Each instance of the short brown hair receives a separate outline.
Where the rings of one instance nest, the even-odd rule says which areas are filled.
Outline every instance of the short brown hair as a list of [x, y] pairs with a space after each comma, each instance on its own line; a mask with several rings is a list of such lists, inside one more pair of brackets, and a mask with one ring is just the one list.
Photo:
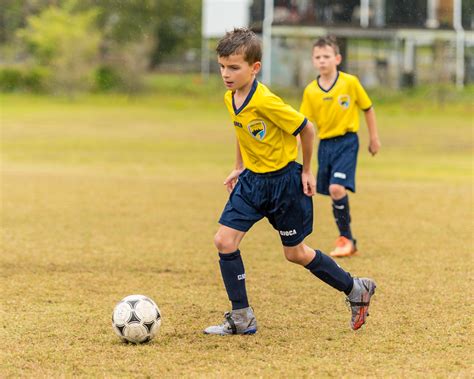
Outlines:
[[262, 59], [262, 49], [260, 41], [254, 32], [247, 28], [234, 28], [234, 30], [226, 33], [224, 37], [219, 40], [216, 50], [219, 57], [227, 57], [236, 54], [244, 54], [244, 59], [247, 63], [252, 64]]
[[321, 37], [316, 40], [313, 45], [313, 49], [316, 47], [323, 47], [328, 46], [332, 47], [336, 55], [340, 54], [340, 50], [338, 45], [337, 42], [336, 37], [332, 36], [324, 36], [326, 37]]

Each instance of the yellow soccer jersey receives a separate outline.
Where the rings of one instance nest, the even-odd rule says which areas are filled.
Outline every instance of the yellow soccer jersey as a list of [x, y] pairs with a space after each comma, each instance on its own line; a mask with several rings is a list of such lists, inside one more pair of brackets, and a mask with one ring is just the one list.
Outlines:
[[247, 97], [239, 110], [235, 107], [232, 90], [225, 93], [225, 103], [232, 119], [239, 143], [244, 165], [248, 169], [257, 173], [265, 173], [275, 171], [285, 167], [289, 162], [297, 160], [297, 142], [295, 137], [306, 125], [307, 119], [289, 105], [285, 104], [282, 100], [271, 92], [267, 87], [255, 80]]
[[340, 71], [339, 72], [333, 85], [327, 91], [321, 88], [317, 80], [312, 81], [305, 89], [300, 110], [308, 119], [315, 123], [318, 130], [318, 137], [321, 139], [331, 138], [343, 135], [348, 132], [357, 132], [359, 128], [359, 119], [358, 108], [366, 111], [372, 107], [372, 103], [366, 92], [360, 83], [357, 77]]

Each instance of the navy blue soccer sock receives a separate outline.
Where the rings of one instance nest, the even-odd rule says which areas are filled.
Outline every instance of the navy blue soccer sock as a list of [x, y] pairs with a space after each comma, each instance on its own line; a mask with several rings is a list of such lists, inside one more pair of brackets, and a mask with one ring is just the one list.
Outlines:
[[351, 292], [353, 284], [353, 279], [349, 273], [345, 271], [331, 258], [318, 250], [315, 250], [316, 255], [312, 261], [307, 265], [305, 267], [317, 277], [337, 290], [342, 291], [347, 295]]
[[350, 223], [351, 221], [348, 194], [342, 198], [338, 200], [333, 199], [333, 205], [332, 203], [333, 210], [333, 214], [341, 236], [343, 236], [350, 240], [354, 240], [351, 232]]
[[242, 259], [240, 254], [240, 250], [236, 250], [235, 252], [228, 254], [219, 253], [220, 260], [219, 262], [222, 276], [229, 299], [231, 301], [233, 310], [245, 308], [249, 306], [245, 284], [245, 271]]

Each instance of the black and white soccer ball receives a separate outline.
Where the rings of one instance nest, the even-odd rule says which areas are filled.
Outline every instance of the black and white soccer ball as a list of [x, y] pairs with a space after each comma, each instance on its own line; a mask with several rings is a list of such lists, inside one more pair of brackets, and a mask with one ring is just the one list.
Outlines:
[[140, 295], [130, 295], [121, 300], [115, 307], [112, 316], [112, 325], [115, 332], [122, 340], [137, 344], [149, 342], [155, 337], [161, 325], [161, 314], [159, 309], [155, 302], [146, 296]]

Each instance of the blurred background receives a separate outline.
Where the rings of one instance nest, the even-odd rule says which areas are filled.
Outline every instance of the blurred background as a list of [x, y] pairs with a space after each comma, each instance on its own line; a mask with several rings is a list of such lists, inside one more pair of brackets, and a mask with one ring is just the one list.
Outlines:
[[330, 34], [338, 38], [343, 57], [341, 69], [357, 75], [367, 88], [397, 89], [431, 85], [462, 88], [474, 80], [473, 0], [80, 0], [0, 0], [0, 91], [64, 94], [70, 95], [82, 92], [115, 92], [138, 93], [153, 89], [158, 74], [201, 74], [204, 81], [218, 72], [214, 52], [216, 41], [233, 26], [248, 26], [261, 35], [264, 42], [264, 82], [280, 87], [302, 88], [315, 76], [310, 57], [312, 42], [319, 36]]

